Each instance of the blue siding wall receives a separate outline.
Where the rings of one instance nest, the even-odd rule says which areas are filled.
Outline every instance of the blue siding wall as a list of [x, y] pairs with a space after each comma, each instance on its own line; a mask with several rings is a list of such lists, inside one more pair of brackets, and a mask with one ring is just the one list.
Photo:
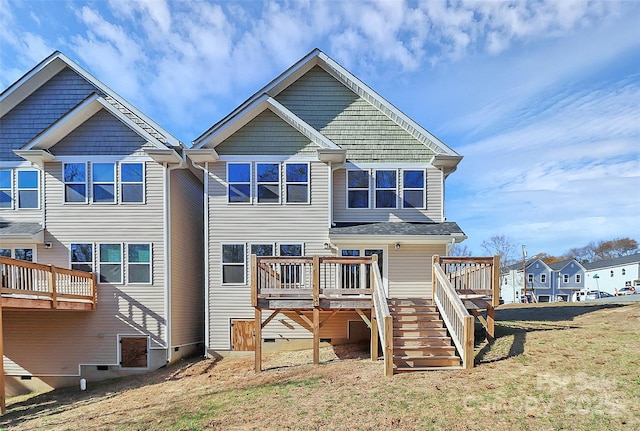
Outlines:
[[87, 120], [50, 149], [51, 153], [57, 156], [76, 155], [142, 155], [141, 149], [147, 146], [154, 147], [110, 113], [103, 109]]
[[11, 151], [22, 147], [49, 126], [86, 98], [93, 92], [99, 92], [96, 88], [69, 68], [65, 68], [30, 95], [18, 105], [0, 119], [0, 160], [7, 161], [23, 161]]

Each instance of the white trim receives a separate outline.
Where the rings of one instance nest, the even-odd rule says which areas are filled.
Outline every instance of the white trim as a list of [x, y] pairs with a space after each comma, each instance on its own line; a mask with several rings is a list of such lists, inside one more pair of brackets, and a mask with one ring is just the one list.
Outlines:
[[0, 172], [9, 172], [9, 188], [4, 187], [0, 187], [0, 191], [8, 191], [10, 202], [9, 206], [5, 207], [0, 207], [0, 211], [15, 210], [16, 202], [14, 190], [16, 184], [14, 184], [16, 175], [14, 173], [15, 169], [9, 168], [0, 168]]
[[[69, 260], [69, 268], [73, 269], [73, 264], [85, 264], [90, 263], [92, 270], [95, 274], [96, 252], [96, 242], [69, 242], [69, 254], [68, 252]], [[91, 245], [91, 262], [73, 262], [72, 257], [72, 246], [75, 245], [87, 245], [85, 244]]]
[[276, 243], [274, 242], [262, 241], [250, 241], [249, 243], [248, 241], [247, 253], [249, 257], [253, 254], [252, 251], [252, 246], [257, 245], [270, 245], [272, 248], [272, 256], [276, 256]]
[[[427, 209], [427, 173], [426, 169], [400, 169], [399, 172], [399, 181], [401, 178], [402, 183], [399, 187], [400, 192], [399, 195], [399, 200], [401, 201], [401, 205], [399, 205], [399, 208], [404, 209], [410, 209], [408, 210], [416, 209], [423, 210]], [[407, 188], [405, 185], [405, 178], [404, 176], [405, 172], [422, 172], [423, 176], [423, 188]], [[409, 207], [405, 206], [405, 191], [422, 191], [422, 195], [423, 205], [419, 207]]]
[[[283, 201], [282, 197], [283, 193], [282, 185], [283, 173], [282, 164], [277, 162], [256, 162], [252, 164], [255, 171], [253, 177], [255, 180], [255, 190], [251, 192], [254, 193], [255, 199], [255, 203], [259, 205], [280, 205]], [[258, 174], [258, 165], [275, 165], [277, 168], [277, 183], [264, 181], [259, 181]], [[274, 202], [270, 201], [264, 202], [260, 202], [259, 189], [259, 185], [268, 186], [277, 186], [277, 201]]]
[[[345, 177], [346, 194], [345, 199], [345, 205], [346, 209], [353, 210], [364, 210], [371, 209], [371, 202], [372, 198], [371, 194], [372, 178], [371, 171], [368, 169], [347, 169]], [[349, 172], [365, 172], [367, 175], [367, 207], [349, 207], [349, 190], [358, 191], [364, 191], [364, 188], [349, 188]]]
[[[43, 202], [41, 202], [41, 195], [43, 176], [39, 169], [30, 168], [16, 168], [15, 171], [15, 210], [41, 210], [43, 207]], [[37, 176], [37, 189], [29, 188], [19, 188], [19, 172], [28, 172], [36, 172]], [[27, 191], [31, 191], [36, 190], [38, 203], [37, 207], [20, 207], [20, 190]]]
[[[375, 169], [373, 174], [371, 178], [372, 183], [373, 195], [373, 209], [386, 210], [398, 209], [398, 205], [399, 193], [398, 194], [399, 186], [398, 169]], [[377, 188], [377, 180], [378, 172], [395, 172], [395, 188]], [[393, 207], [378, 207], [378, 202], [377, 191], [393, 191], [395, 195], [395, 203]]]
[[[63, 190], [62, 191], [62, 205], [84, 205], [90, 203], [89, 194], [90, 187], [89, 168], [89, 164], [88, 160], [83, 162], [62, 162], [62, 169], [61, 173]], [[84, 183], [78, 182], [71, 182], [67, 183], [65, 179], [65, 167], [70, 164], [82, 165], [86, 166], [84, 172], [85, 179]], [[67, 201], [66, 187], [68, 183], [70, 185], [75, 185], [84, 184], [85, 188], [85, 192], [84, 201]]]
[[[226, 203], [233, 205], [251, 205], [253, 202], [253, 178], [254, 180], [253, 171], [253, 163], [245, 161], [246, 162], [227, 162], [225, 167], [226, 171], [226, 174], [224, 183], [226, 187]], [[248, 201], [238, 202], [234, 202], [230, 201], [230, 187], [232, 183], [229, 179], [229, 167], [232, 165], [245, 165], [243, 164], [249, 165], [249, 192]], [[239, 184], [246, 185], [246, 182], [233, 182], [233, 184]]]
[[[124, 244], [121, 242], [100, 242], [96, 244], [98, 253], [97, 260], [98, 271], [96, 271], [98, 274], [98, 284], [109, 284], [124, 285], [124, 273], [125, 269], [124, 248]], [[101, 267], [102, 264], [109, 265], [114, 265], [118, 262], [101, 262], [101, 253], [100, 246], [102, 245], [120, 245], [120, 251], [121, 259], [119, 263], [121, 267], [121, 276], [119, 282], [115, 281], [113, 282], [105, 281], [101, 281], [102, 276]]]
[[[107, 162], [91, 162], [91, 203], [95, 205], [113, 205], [118, 204], [118, 196], [117, 173], [117, 163]], [[96, 181], [94, 177], [96, 164], [99, 165], [112, 165], [112, 171], [113, 182], [106, 182]], [[113, 201], [108, 201], [102, 202], [96, 201], [96, 197], [95, 189], [96, 185], [112, 185], [113, 189]]]
[[[117, 200], [119, 204], [124, 205], [142, 205], [146, 204], [146, 163], [143, 161], [120, 161], [118, 164], [118, 187], [117, 194], [118, 192]], [[138, 164], [142, 166], [142, 179], [141, 183], [142, 187], [142, 202], [124, 202], [122, 198], [122, 186], [126, 184], [127, 185], [131, 185], [140, 184], [140, 182], [123, 181], [122, 172], [122, 165], [133, 165]]]
[[[133, 242], [129, 243], [125, 243], [126, 267], [126, 271], [125, 284], [128, 286], [146, 286], [153, 285], [153, 244], [149, 242]], [[129, 247], [132, 245], [147, 245], [149, 248], [149, 263], [139, 262], [134, 262], [132, 263], [129, 259]], [[140, 266], [147, 265], [149, 266], [149, 282], [131, 282], [129, 278], [130, 274], [129, 265], [136, 265]]]

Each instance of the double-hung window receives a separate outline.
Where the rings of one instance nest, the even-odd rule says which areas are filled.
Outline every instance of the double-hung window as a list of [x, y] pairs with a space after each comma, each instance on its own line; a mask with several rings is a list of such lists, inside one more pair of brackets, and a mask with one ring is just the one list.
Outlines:
[[416, 208], [421, 209], [425, 208], [425, 170], [403, 170], [403, 208]]
[[127, 283], [131, 284], [135, 283], [144, 284], [151, 284], [151, 244], [127, 244]]
[[534, 280], [534, 275], [532, 274], [527, 274], [528, 278], [528, 282], [530, 285], [533, 284]]
[[106, 283], [123, 284], [123, 261], [122, 244], [99, 244], [99, 265], [100, 281]]
[[251, 203], [251, 163], [227, 163], [227, 170], [228, 194], [228, 202], [233, 203]]
[[63, 168], [64, 196], [64, 201], [68, 203], [87, 203], [87, 167], [86, 163], [64, 163]]
[[375, 170], [375, 200], [376, 198], [375, 207], [378, 208], [397, 208], [397, 170]]
[[258, 203], [280, 203], [280, 163], [256, 163], [257, 199]]
[[0, 170], [0, 209], [12, 208], [13, 204], [12, 189], [12, 170]]
[[37, 209], [39, 206], [39, 172], [36, 170], [17, 170], [17, 196], [18, 208], [33, 209]]
[[576, 274], [575, 277], [575, 282], [577, 283], [581, 283], [581, 274]]
[[93, 244], [89, 243], [72, 243], [70, 247], [70, 260], [72, 269], [77, 270], [88, 272], [93, 272]]
[[115, 163], [94, 163], [91, 165], [92, 175], [92, 199], [94, 203], [115, 203]]
[[141, 163], [128, 163], [120, 163], [120, 179], [121, 183], [120, 188], [120, 203], [144, 203], [144, 165]]
[[222, 284], [245, 284], [246, 265], [245, 246], [244, 244], [222, 244]]
[[369, 208], [369, 172], [365, 170], [347, 170], [347, 208]]
[[286, 203], [309, 203], [309, 164], [305, 163], [286, 163], [285, 168], [286, 194]]
[[252, 255], [261, 256], [274, 256], [274, 248], [273, 244], [251, 244], [251, 253]]
[[546, 283], [546, 274], [542, 273], [544, 274], [540, 274], [540, 282], [542, 283]]
[[569, 275], [567, 274], [563, 274], [563, 283], [567, 284], [568, 282], [569, 284]]

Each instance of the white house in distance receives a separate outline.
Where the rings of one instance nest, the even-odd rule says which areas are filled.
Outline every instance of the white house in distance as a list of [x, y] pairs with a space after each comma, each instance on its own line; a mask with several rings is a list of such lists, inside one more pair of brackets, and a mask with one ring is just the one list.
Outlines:
[[584, 264], [586, 271], [585, 283], [587, 291], [596, 290], [601, 290], [613, 294], [621, 288], [635, 286], [637, 291], [640, 291], [640, 252], [631, 255]]
[[[192, 168], [183, 157], [185, 145], [62, 53], [55, 52], [0, 94], [0, 253], [2, 269], [2, 323], [4, 338], [4, 366], [9, 395], [31, 389], [76, 385], [81, 377], [91, 381], [147, 371], [203, 350], [203, 194], [202, 173]], [[62, 285], [37, 276], [51, 267], [97, 273], [87, 307], [74, 298], [62, 303], [52, 286], [62, 289]]]
[[[250, 349], [255, 329], [251, 290], [250, 255], [286, 257], [307, 256], [376, 256], [387, 297], [410, 297], [431, 298], [432, 255], [444, 256], [451, 245], [467, 238], [459, 226], [445, 218], [444, 195], [445, 180], [456, 168], [462, 157], [389, 103], [352, 74], [319, 50], [314, 50], [197, 138], [187, 154], [205, 171], [206, 297], [206, 340], [209, 353]], [[338, 313], [322, 310], [320, 336], [326, 341], [353, 340], [360, 334], [370, 311], [352, 310]], [[264, 342], [283, 347], [310, 340], [311, 334], [303, 327], [308, 317], [286, 312], [269, 321], [262, 332]], [[299, 282], [301, 276], [294, 274], [281, 277]]]

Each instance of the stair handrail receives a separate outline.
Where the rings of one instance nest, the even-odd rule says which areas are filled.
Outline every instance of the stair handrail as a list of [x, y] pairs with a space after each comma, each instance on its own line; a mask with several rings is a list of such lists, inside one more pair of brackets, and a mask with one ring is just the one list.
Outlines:
[[384, 289], [380, 272], [377, 262], [377, 256], [373, 254], [373, 260], [371, 264], [373, 287], [373, 299], [375, 316], [378, 323], [377, 325], [380, 341], [383, 348], [383, 353], [385, 369], [385, 376], [391, 376], [393, 373], [393, 319], [388, 305], [386, 293]]
[[435, 255], [433, 259], [433, 301], [437, 306], [444, 322], [448, 330], [452, 340], [460, 355], [465, 369], [473, 368], [474, 363], [474, 318], [469, 313], [452, 285], [448, 279], [446, 273], [440, 265], [439, 256]]

